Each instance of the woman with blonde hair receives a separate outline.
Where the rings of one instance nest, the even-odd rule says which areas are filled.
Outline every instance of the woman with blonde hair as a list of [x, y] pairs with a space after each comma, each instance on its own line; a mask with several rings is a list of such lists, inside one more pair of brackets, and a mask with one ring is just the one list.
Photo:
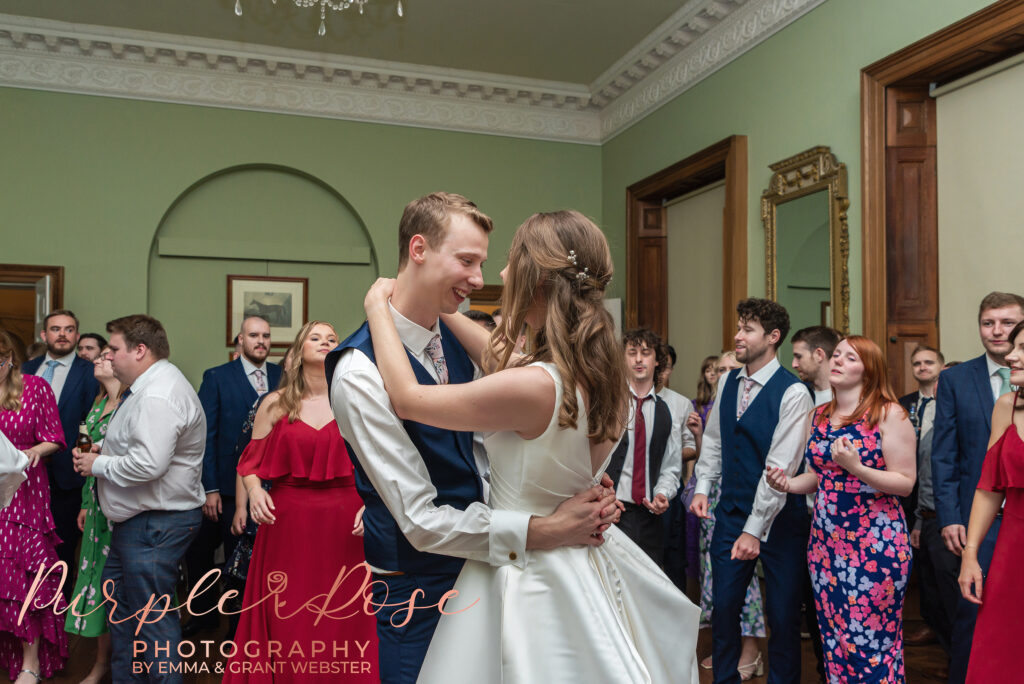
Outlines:
[[[469, 354], [489, 373], [471, 383], [419, 385], [387, 306], [394, 281], [380, 280], [367, 295], [366, 307], [376, 361], [398, 417], [448, 430], [489, 432], [485, 441], [490, 462], [490, 507], [547, 516], [565, 499], [599, 482], [628, 420], [626, 372], [622, 349], [602, 300], [612, 273], [611, 255], [601, 230], [577, 211], [534, 214], [515, 232], [503, 276], [502, 322], [491, 335], [460, 315], [445, 315], [443, 320]], [[552, 681], [639, 682], [697, 682], [695, 650], [698, 611], [647, 556], [614, 526], [604, 531], [604, 545], [531, 550], [527, 566], [496, 566], [467, 560], [454, 587], [459, 596], [447, 603], [419, 675], [419, 682], [527, 682]], [[516, 340], [525, 323], [532, 339], [527, 355], [515, 354]]]
[[[256, 654], [239, 650], [228, 662], [224, 682], [296, 682], [309, 680], [310, 650], [316, 642], [349, 648], [347, 660], [359, 665], [340, 676], [347, 682], [377, 682], [376, 624], [373, 616], [363, 613], [360, 592], [366, 573], [359, 570], [364, 558], [361, 539], [354, 534], [361, 501], [355, 489], [353, 467], [329, 404], [323, 359], [339, 343], [333, 326], [320, 321], [310, 321], [301, 328], [289, 352], [290, 364], [283, 375], [280, 388], [266, 395], [256, 414], [251, 439], [238, 464], [253, 519], [259, 526], [248, 570], [241, 615], [234, 641], [239, 644], [254, 642], [261, 645]], [[330, 611], [320, 618], [306, 603], [324, 596], [336, 596], [325, 608]], [[300, 645], [298, 653], [286, 646], [275, 653], [272, 642]], [[261, 487], [262, 479], [273, 483], [270, 493]]]
[[66, 610], [67, 604], [58, 588], [60, 574], [50, 574], [36, 593], [40, 597], [56, 597], [54, 608], [37, 608], [34, 601], [20, 620], [21, 601], [27, 596], [35, 574], [41, 566], [49, 568], [59, 561], [55, 548], [60, 542], [50, 508], [49, 480], [43, 460], [66, 445], [54, 394], [48, 382], [39, 377], [23, 375], [15, 363], [15, 343], [7, 332], [0, 329], [0, 431], [14, 446], [28, 457], [27, 478], [14, 493], [11, 503], [0, 511], [0, 668], [6, 667], [10, 678], [16, 684], [29, 684], [49, 677], [63, 668], [68, 656], [68, 643], [58, 611]]

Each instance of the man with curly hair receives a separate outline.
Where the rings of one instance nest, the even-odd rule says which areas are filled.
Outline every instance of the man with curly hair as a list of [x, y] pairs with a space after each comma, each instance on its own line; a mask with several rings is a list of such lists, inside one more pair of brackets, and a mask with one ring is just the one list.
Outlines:
[[[796, 474], [802, 460], [806, 421], [813, 404], [808, 390], [776, 359], [777, 349], [791, 330], [786, 308], [771, 300], [751, 298], [739, 302], [735, 352], [742, 366], [719, 379], [715, 403], [708, 418], [696, 471], [697, 483], [691, 510], [702, 519], [708, 516], [708, 494], [714, 481], [720, 481], [721, 497], [714, 512], [716, 523], [711, 545], [714, 617], [712, 622], [714, 683], [727, 684], [742, 681], [738, 668], [741, 649], [740, 613], [758, 558], [762, 560], [767, 585], [766, 615], [770, 631], [768, 645], [770, 669], [768, 680], [771, 684], [800, 683], [800, 619], [801, 582], [793, 580], [806, 572], [807, 508], [803, 496], [782, 494], [770, 488], [763, 475], [766, 467], [783, 468], [790, 477]], [[752, 664], [742, 675], [755, 674], [760, 658]]]

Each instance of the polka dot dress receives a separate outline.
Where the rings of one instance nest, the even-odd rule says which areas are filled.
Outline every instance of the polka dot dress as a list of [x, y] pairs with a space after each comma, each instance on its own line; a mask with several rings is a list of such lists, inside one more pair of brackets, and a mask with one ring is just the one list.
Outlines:
[[[54, 615], [54, 609], [64, 610], [68, 604], [58, 590], [60, 573], [53, 573], [38, 590], [32, 606], [18, 625], [18, 615], [40, 565], [51, 567], [58, 559], [55, 549], [59, 542], [51, 512], [48, 479], [45, 465], [41, 462], [26, 471], [27, 479], [16, 492], [10, 505], [0, 511], [0, 668], [5, 667], [12, 681], [22, 666], [22, 643], [40, 639], [39, 654], [41, 675], [47, 678], [63, 668], [69, 654], [63, 616]], [[21, 451], [43, 442], [65, 443], [55, 397], [48, 383], [39, 377], [25, 375], [20, 411], [0, 410], [0, 431]], [[34, 604], [46, 604], [57, 594], [57, 605], [37, 610]]]

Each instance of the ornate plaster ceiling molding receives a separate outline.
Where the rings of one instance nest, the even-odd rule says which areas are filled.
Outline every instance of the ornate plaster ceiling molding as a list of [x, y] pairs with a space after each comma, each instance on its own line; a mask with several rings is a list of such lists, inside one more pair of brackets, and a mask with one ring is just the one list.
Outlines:
[[[601, 140], [608, 140], [713, 73], [826, 0], [692, 0], [591, 86], [594, 102], [601, 107]], [[695, 36], [696, 27], [704, 27], [701, 35]]]
[[589, 86], [374, 60], [338, 57], [308, 52], [0, 14], [0, 86], [5, 86], [373, 122], [599, 145], [825, 0], [691, 0]]

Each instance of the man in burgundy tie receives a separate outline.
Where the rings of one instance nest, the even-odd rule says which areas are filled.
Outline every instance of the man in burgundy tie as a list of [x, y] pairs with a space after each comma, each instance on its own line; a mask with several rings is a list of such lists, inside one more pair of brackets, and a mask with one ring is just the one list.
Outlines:
[[682, 470], [682, 444], [680, 432], [672, 429], [672, 417], [666, 402], [656, 394], [655, 376], [667, 363], [667, 353], [659, 336], [648, 328], [626, 331], [623, 340], [632, 403], [627, 428], [613, 454], [607, 472], [616, 486], [617, 497], [625, 506], [619, 525], [620, 529], [648, 554], [660, 566], [664, 564], [665, 526], [660, 517], [668, 508], [679, 487]]

